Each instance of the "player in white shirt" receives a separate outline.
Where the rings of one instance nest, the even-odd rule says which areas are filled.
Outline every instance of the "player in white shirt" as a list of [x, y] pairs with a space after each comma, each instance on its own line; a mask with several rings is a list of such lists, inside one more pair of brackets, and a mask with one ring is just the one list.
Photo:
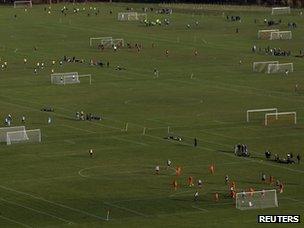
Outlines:
[[155, 174], [158, 175], [159, 174], [160, 168], [161, 167], [157, 166], [155, 168]]

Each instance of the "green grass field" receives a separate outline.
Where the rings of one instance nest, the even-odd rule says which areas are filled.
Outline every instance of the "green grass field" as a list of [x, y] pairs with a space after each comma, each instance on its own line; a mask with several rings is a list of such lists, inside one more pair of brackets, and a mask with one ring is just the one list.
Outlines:
[[[229, 11], [223, 11], [223, 7], [195, 12], [179, 9], [172, 15], [158, 15], [149, 11], [148, 16], [151, 20], [170, 18], [170, 26], [147, 27], [139, 22], [117, 22], [117, 14], [130, 5], [124, 4], [96, 4], [101, 14], [87, 16], [87, 12], [61, 14], [62, 5], [52, 5], [51, 14], [44, 10], [45, 5], [36, 5], [28, 11], [7, 6], [0, 6], [0, 52], [1, 64], [8, 63], [8, 68], [0, 71], [0, 121], [3, 128], [5, 115], [13, 114], [13, 126], [21, 125], [21, 116], [26, 115], [26, 129], [42, 129], [42, 144], [16, 144], [8, 146], [4, 143], [0, 145], [0, 227], [257, 227], [257, 214], [299, 214], [303, 216], [304, 208], [304, 164], [280, 164], [263, 159], [266, 148], [283, 157], [288, 152], [304, 155], [304, 96], [303, 59], [294, 57], [303, 46], [304, 28], [303, 19], [296, 10], [287, 16], [273, 17], [282, 19], [281, 30], [287, 30], [287, 22], [297, 22], [298, 28], [293, 31], [293, 40], [271, 41], [257, 40], [257, 30], [267, 28], [262, 22], [255, 24], [254, 19], [272, 18], [269, 9], [254, 8], [247, 10], [229, 7]], [[278, 195], [279, 208], [241, 211], [236, 209], [225, 184], [224, 178], [226, 174], [235, 182], [239, 191], [252, 187], [257, 190], [275, 188], [260, 181], [261, 172], [274, 176], [285, 183], [285, 192]], [[298, 124], [294, 125], [288, 120], [279, 120], [267, 127], [263, 125], [264, 117], [263, 113], [252, 115], [251, 123], [246, 123], [246, 110], [277, 107], [281, 111], [297, 111]], [[89, 46], [89, 37], [107, 37], [124, 38], [126, 43], [142, 43], [144, 48], [138, 53], [135, 49], [106, 50], [102, 52]], [[287, 77], [281, 74], [252, 73], [252, 62], [278, 60], [282, 62], [293, 62], [295, 71]], [[85, 79], [80, 85], [50, 85], [51, 68], [58, 72], [76, 71], [82, 74], [92, 74], [92, 86]], [[288, 57], [269, 56], [251, 53], [251, 47], [255, 44], [262, 47], [269, 45], [291, 50], [294, 56]], [[82, 110], [88, 113], [103, 114], [103, 121], [75, 121], [75, 112]], [[175, 192], [170, 185], [175, 178], [174, 169], [165, 169], [167, 158], [172, 161], [173, 167], [182, 166], [182, 175], [177, 180], [181, 187]], [[200, 197], [198, 203], [192, 200], [197, 187], [187, 187], [187, 179], [190, 175], [203, 181], [203, 188], [199, 189]], [[251, 153], [251, 158], [235, 157], [232, 148], [238, 143], [247, 144]], [[62, 67], [57, 63], [64, 55], [86, 59], [86, 63], [64, 63]], [[89, 59], [109, 61], [110, 67], [89, 66]], [[168, 126], [174, 134], [184, 138], [182, 142], [166, 140]], [[225, 21], [227, 15], [241, 15], [242, 23]], [[34, 70], [36, 62], [45, 62], [46, 67], [35, 75]], [[56, 112], [48, 113], [39, 110], [44, 106], [52, 106]], [[209, 173], [208, 166], [214, 162], [216, 168], [215, 176]], [[212, 195], [219, 191], [220, 201], [214, 203]], [[304, 223], [296, 225], [275, 225], [274, 227], [300, 227]], [[154, 175], [154, 167], [161, 165], [160, 175]], [[153, 68], [159, 69], [159, 77], [154, 79]], [[198, 147], [192, 147], [194, 137], [198, 138]], [[90, 158], [88, 151], [91, 147], [94, 151], [94, 157]], [[143, 5], [131, 5], [140, 12]], [[119, 65], [127, 69], [119, 71], [114, 69]], [[294, 92], [295, 83], [299, 85], [300, 91]], [[110, 220], [106, 221], [107, 210], [110, 210]], [[54, 120], [51, 124], [46, 123], [49, 116]], [[121, 131], [128, 122], [128, 132]], [[76, 5], [81, 9], [92, 5]], [[22, 63], [24, 58], [28, 60], [27, 64]], [[167, 48], [169, 56], [164, 55]], [[195, 49], [199, 55], [193, 55]], [[57, 60], [53, 67], [52, 60]]]

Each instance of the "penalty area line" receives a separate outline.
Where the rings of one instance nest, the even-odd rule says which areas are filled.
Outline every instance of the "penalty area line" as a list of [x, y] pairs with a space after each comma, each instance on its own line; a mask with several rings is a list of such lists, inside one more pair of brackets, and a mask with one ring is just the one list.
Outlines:
[[5, 220], [10, 221], [12, 223], [17, 224], [23, 227], [32, 228], [32, 227], [21, 222], [19, 222], [13, 219], [6, 217], [2, 215], [0, 215], [0, 219], [1, 218]]
[[138, 215], [142, 217], [146, 217], [144, 218], [150, 217], [150, 216], [134, 210], [124, 207], [114, 204], [106, 202], [103, 203], [109, 206], [117, 208], [131, 213]]
[[205, 212], [209, 212], [209, 210], [196, 206], [192, 206], [192, 208]]
[[7, 200], [3, 198], [0, 198], [0, 200], [9, 204], [10, 204], [23, 208], [27, 209], [31, 211], [33, 211], [37, 213], [45, 215], [59, 220], [69, 224], [74, 224], [73, 222], [63, 218], [57, 216], [46, 212], [35, 209], [24, 205], [22, 205], [18, 203]]
[[62, 208], [68, 209], [72, 211], [78, 212], [78, 213], [86, 215], [94, 218], [100, 220], [106, 221], [106, 219], [97, 215], [91, 213], [75, 208], [59, 203], [51, 201], [41, 197], [37, 196], [24, 192], [13, 189], [2, 185], [0, 185], [0, 188], [8, 191], [17, 193], [21, 195], [27, 196], [31, 198], [39, 200], [50, 204], [58, 206]]

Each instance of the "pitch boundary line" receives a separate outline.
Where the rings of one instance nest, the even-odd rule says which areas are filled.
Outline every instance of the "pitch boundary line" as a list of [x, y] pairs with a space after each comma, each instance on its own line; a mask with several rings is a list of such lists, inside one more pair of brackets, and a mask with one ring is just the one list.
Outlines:
[[5, 220], [10, 221], [12, 223], [17, 224], [24, 227], [31, 228], [32, 228], [32, 227], [21, 222], [19, 222], [13, 219], [6, 217], [2, 215], [0, 215], [0, 219], [1, 218]]
[[103, 203], [109, 206], [117, 208], [125, 211], [130, 212], [137, 215], [147, 218], [147, 217], [151, 217], [150, 216], [134, 210], [124, 207], [114, 204], [106, 202]]
[[50, 217], [52, 217], [61, 221], [65, 222], [69, 224], [74, 224], [73, 222], [57, 216], [46, 212], [31, 208], [32, 207], [28, 207], [15, 202], [9, 201], [2, 198], [0, 198], [1, 201], [14, 205], [27, 209], [31, 211], [33, 211], [40, 214], [46, 215]]
[[1, 188], [5, 190], [17, 193], [21, 195], [24, 195], [41, 201], [46, 202], [50, 204], [54, 205], [74, 211], [79, 213], [82, 214], [95, 218], [99, 220], [103, 220], [105, 221], [106, 219], [97, 215], [91, 213], [78, 209], [72, 207], [59, 203], [54, 202], [43, 198], [38, 196], [33, 195], [28, 193], [16, 190], [12, 188], [7, 187], [2, 185], [0, 185], [0, 189]]

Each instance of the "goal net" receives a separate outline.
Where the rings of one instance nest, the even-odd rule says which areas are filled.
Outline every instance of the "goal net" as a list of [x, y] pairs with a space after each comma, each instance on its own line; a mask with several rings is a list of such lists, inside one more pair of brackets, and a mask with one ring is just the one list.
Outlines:
[[277, 113], [266, 113], [265, 116], [264, 125], [267, 126], [271, 124], [284, 124], [288, 123], [297, 124], [297, 116], [296, 112], [279, 112]]
[[277, 61], [268, 61], [264, 62], [253, 62], [253, 72], [266, 72], [268, 68], [268, 65], [271, 64], [279, 64], [279, 62]]
[[51, 84], [61, 84], [59, 85], [71, 84], [80, 83], [78, 72], [69, 72], [67, 73], [57, 73], [51, 74]]
[[6, 127], [0, 128], [0, 142], [6, 142], [7, 140], [7, 133], [11, 132], [20, 131], [25, 131], [25, 126], [15, 126], [13, 127]]
[[90, 42], [89, 42], [91, 47], [95, 46], [95, 47], [99, 45], [103, 45], [105, 47], [112, 47], [113, 43], [113, 38], [111, 37], [92, 37], [91, 39], [90, 37]]
[[241, 192], [236, 194], [236, 208], [242, 210], [256, 209], [260, 209], [278, 207], [278, 203], [276, 190], [274, 189], [272, 190], [266, 190], [250, 192]]
[[137, 13], [138, 20], [142, 21], [147, 20], [147, 14], [145, 13]]
[[270, 40], [285, 40], [292, 39], [292, 32], [290, 31], [277, 31], [275, 32], [271, 32], [270, 36]]
[[294, 68], [293, 67], [293, 63], [285, 63], [281, 64], [268, 64], [267, 72], [268, 74], [279, 73], [286, 73], [287, 71], [289, 72], [293, 72]]
[[113, 45], [115, 45], [117, 47], [124, 47], [124, 40], [122, 39], [113, 39], [112, 41]]
[[14, 8], [20, 8], [27, 7], [25, 8], [29, 7], [32, 7], [32, 1], [14, 1]]
[[290, 7], [273, 7], [272, 9], [272, 13], [271, 13], [272, 15], [287, 14], [291, 13], [291, 11]]
[[278, 29], [272, 29], [268, 30], [259, 30], [258, 33], [258, 39], [270, 39], [270, 37], [272, 32], [277, 32], [280, 30]]
[[[246, 113], [246, 121], [249, 122], [250, 122], [250, 118], [252, 115], [250, 114], [256, 113], [267, 112], [271, 112], [278, 113], [278, 109], [276, 108], [267, 108], [263, 109], [257, 109], [247, 110]], [[262, 120], [262, 117], [261, 118]]]
[[121, 12], [119, 13], [118, 14], [118, 20], [121, 21], [136, 21], [140, 20], [141, 17], [142, 19], [144, 14], [139, 14], [136, 12]]
[[18, 131], [8, 132], [6, 138], [7, 145], [10, 145], [15, 143], [34, 142], [41, 142], [41, 133], [40, 129], [37, 129], [33, 130], [24, 130]]

